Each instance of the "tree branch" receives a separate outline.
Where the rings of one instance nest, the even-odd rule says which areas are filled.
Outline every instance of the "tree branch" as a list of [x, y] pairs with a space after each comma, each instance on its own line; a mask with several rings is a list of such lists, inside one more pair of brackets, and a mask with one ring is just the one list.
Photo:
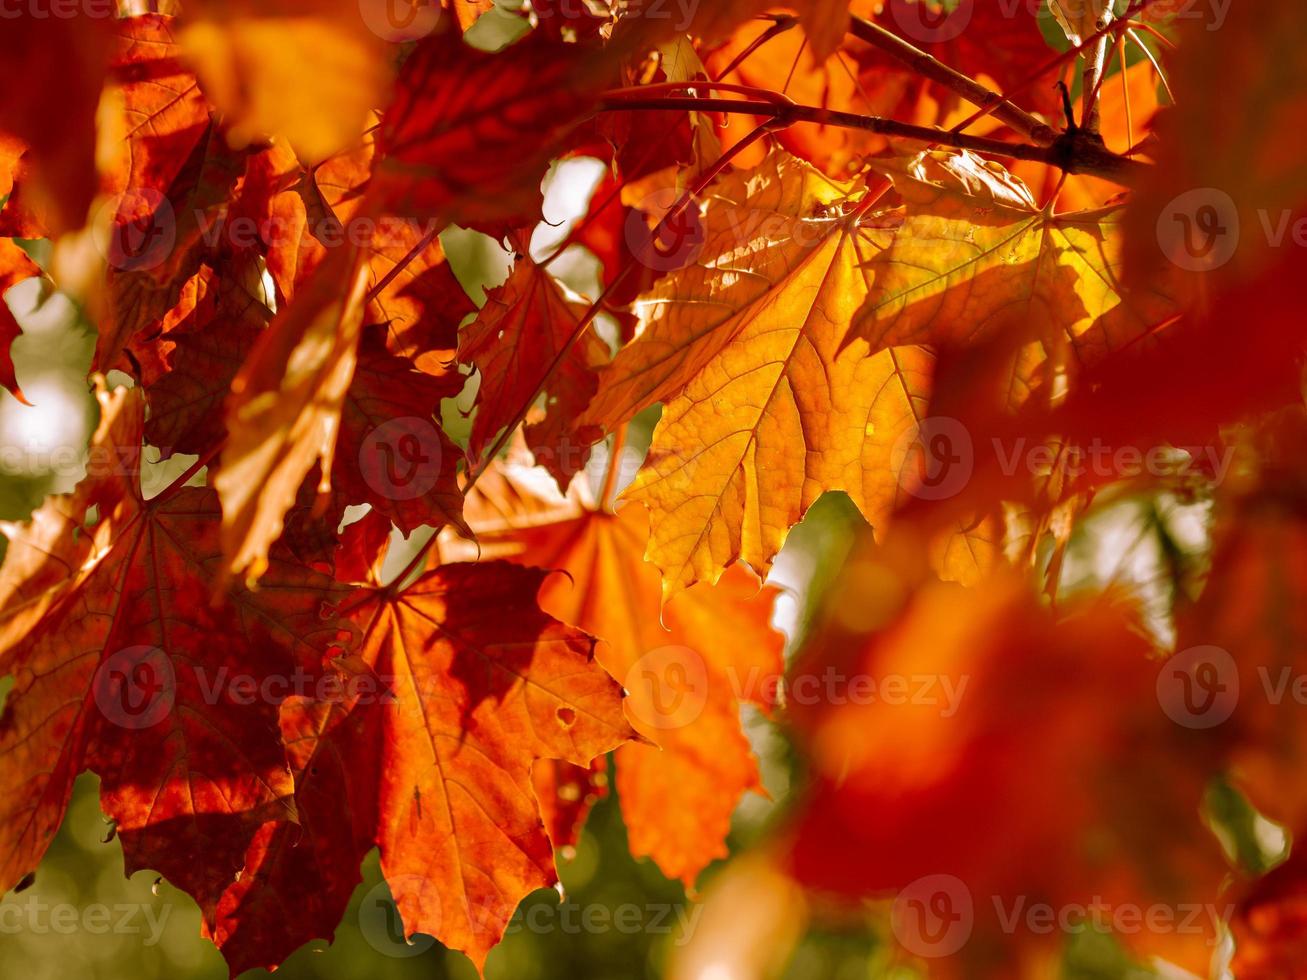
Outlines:
[[600, 111], [647, 110], [677, 110], [750, 114], [771, 119], [770, 128], [782, 129], [799, 121], [867, 131], [886, 136], [969, 150], [983, 155], [1014, 158], [1056, 166], [1069, 173], [1093, 175], [1128, 186], [1148, 170], [1148, 166], [1109, 151], [1088, 133], [1070, 133], [1057, 136], [1052, 145], [1014, 143], [906, 123], [891, 119], [798, 104], [681, 96], [643, 98], [611, 93], [600, 101]]
[[948, 66], [884, 28], [855, 15], [851, 21], [850, 32], [856, 37], [908, 66], [918, 74], [951, 90], [975, 106], [990, 111], [993, 116], [1037, 143], [1046, 146], [1053, 144], [1058, 138], [1057, 131], [1037, 117], [1014, 104], [1001, 94], [993, 91], [966, 75]]

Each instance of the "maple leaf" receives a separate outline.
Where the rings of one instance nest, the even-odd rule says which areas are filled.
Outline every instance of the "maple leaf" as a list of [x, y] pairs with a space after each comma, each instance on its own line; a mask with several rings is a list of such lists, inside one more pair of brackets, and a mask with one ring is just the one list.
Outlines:
[[[1201, 422], [1213, 427], [1280, 406], [1296, 398], [1304, 352], [1296, 285], [1307, 272], [1307, 252], [1287, 242], [1307, 203], [1307, 168], [1300, 157], [1288, 151], [1283, 136], [1307, 125], [1307, 72], [1299, 59], [1284, 59], [1285, 71], [1274, 68], [1307, 38], [1307, 15], [1293, 4], [1262, 11], [1232, 7], [1228, 20], [1208, 10], [1184, 22], [1179, 49], [1166, 65], [1176, 93], [1188, 93], [1157, 120], [1156, 164], [1130, 199], [1126, 223], [1127, 266], [1134, 280], [1145, 285], [1163, 275], [1180, 276], [1186, 289], [1186, 317], [1160, 338], [1166, 347], [1155, 360], [1124, 365], [1113, 386], [1123, 413], [1132, 413], [1136, 426], [1167, 432]], [[1244, 325], [1245, 335], [1219, 359], [1203, 358], [1227, 333], [1231, 321]], [[1219, 99], [1218, 111], [1199, 111], [1204, 100]], [[1138, 382], [1149, 367], [1155, 371], [1150, 384], [1141, 389]], [[1256, 113], [1237, 107], [1258, 106]], [[1174, 365], [1156, 374], [1159, 365]]]
[[475, 320], [461, 332], [459, 359], [475, 364], [480, 378], [476, 414], [469, 439], [469, 455], [480, 460], [504, 427], [516, 424], [541, 391], [547, 400], [543, 418], [529, 421], [525, 428], [526, 443], [538, 462], [550, 470], [560, 487], [566, 487], [575, 473], [584, 467], [599, 430], [576, 429], [573, 420], [587, 406], [597, 387], [596, 368], [608, 361], [608, 349], [589, 324], [581, 322], [585, 309], [566, 296], [561, 285], [528, 255], [521, 255], [505, 283], [487, 293], [485, 304]]
[[[691, 884], [710, 861], [727, 855], [725, 841], [736, 805], [745, 792], [762, 790], [756, 759], [739, 725], [739, 703], [744, 700], [769, 709], [779, 698], [783, 637], [768, 626], [774, 589], [763, 589], [744, 568], [732, 568], [714, 588], [704, 586], [685, 592], [660, 611], [657, 571], [641, 559], [648, 539], [648, 517], [639, 506], [626, 506], [617, 515], [597, 508], [577, 482], [566, 500], [540, 483], [541, 470], [510, 466], [489, 471], [468, 500], [468, 519], [483, 555], [567, 571], [545, 583], [539, 600], [546, 611], [599, 637], [596, 659], [628, 690], [627, 715], [648, 744], [631, 743], [616, 752], [616, 785], [633, 855], [651, 857], [665, 874]], [[674, 795], [679, 806], [665, 804]]]
[[634, 736], [622, 715], [620, 687], [593, 661], [593, 639], [539, 611], [534, 599], [548, 572], [500, 563], [441, 566], [394, 595], [380, 591], [352, 614], [364, 632], [359, 654], [373, 672], [389, 680], [396, 699], [383, 721], [385, 750], [369, 791], [377, 793], [382, 871], [388, 879], [408, 935], [423, 932], [467, 953], [479, 968], [523, 896], [557, 881], [552, 852], [531, 784], [531, 765], [540, 758], [559, 759], [581, 767]]
[[349, 0], [278, 0], [271, 2], [216, 3], [202, 0], [186, 6], [181, 41], [213, 104], [230, 119], [233, 143], [239, 147], [277, 135], [286, 139], [306, 163], [318, 163], [360, 135], [367, 113], [383, 101], [392, 73], [380, 30], [386, 29], [387, 5]]
[[[432, 233], [364, 211], [362, 193], [373, 157], [374, 141], [369, 140], [305, 173], [284, 149], [272, 148], [255, 158], [246, 213], [232, 219], [252, 218], [262, 230], [271, 273], [288, 307], [269, 331], [286, 331], [281, 343], [300, 343], [308, 354], [316, 337], [328, 337], [327, 326], [296, 341], [305, 326], [294, 311], [331, 297], [339, 275], [357, 262], [356, 274], [368, 293], [337, 332], [335, 355], [320, 350], [320, 369], [340, 371], [334, 380], [347, 388], [333, 407], [307, 379], [296, 394], [284, 390], [260, 425], [280, 424], [276, 413], [309, 412], [298, 421], [328, 440], [297, 459], [266, 457], [260, 465], [280, 464], [286, 479], [267, 487], [237, 479], [219, 484], [220, 492], [237, 494], [243, 505], [266, 509], [269, 519], [249, 517], [266, 542], [275, 539], [300, 484], [318, 458], [323, 460], [321, 486], [324, 493], [334, 482], [337, 501], [330, 509], [339, 515], [347, 504], [369, 503], [391, 517], [406, 533], [421, 525], [457, 521], [462, 501], [455, 480], [462, 453], [431, 418], [442, 398], [456, 396], [464, 381], [453, 365], [456, 324], [471, 303], [456, 282]], [[294, 362], [258, 364], [255, 359], [286, 356], [265, 337], [232, 383], [242, 385], [254, 371], [269, 370], [274, 374], [259, 384], [284, 384], [274, 376]], [[257, 448], [267, 429], [245, 428], [240, 453]], [[238, 567], [257, 569], [258, 546], [239, 560]]]
[[998, 166], [968, 153], [936, 153], [918, 155], [890, 174], [907, 212], [889, 247], [869, 260], [866, 272], [875, 279], [868, 297], [853, 319], [849, 336], [866, 338], [873, 349], [908, 343], [973, 343], [1001, 330], [1035, 333], [1052, 357], [1066, 349], [1075, 363], [1092, 362], [1138, 338], [1179, 310], [1163, 279], [1128, 295], [1121, 281], [1120, 209], [1062, 215], [1038, 206], [1023, 183]]
[[181, 65], [181, 49], [173, 37], [174, 19], [160, 15], [148, 15], [123, 21], [116, 29], [110, 79], [115, 105], [122, 114], [122, 140], [114, 145], [110, 184], [115, 195], [109, 200], [103, 309], [93, 366], [99, 370], [132, 367], [120, 357], [138, 334], [156, 326], [179, 301], [184, 285], [199, 269], [208, 248], [208, 233], [225, 212], [227, 201], [245, 169], [246, 154], [231, 151], [221, 130], [215, 125], [195, 77]]
[[369, 191], [390, 211], [418, 218], [436, 217], [474, 227], [507, 225], [519, 227], [538, 217], [542, 200], [539, 187], [551, 158], [561, 149], [563, 139], [593, 107], [608, 73], [606, 64], [585, 46], [554, 43], [534, 34], [494, 55], [468, 47], [458, 36], [447, 33], [426, 37], [405, 63], [378, 136], [379, 159]]
[[783, 151], [773, 151], [762, 167], [719, 182], [705, 216], [707, 236], [697, 260], [661, 281], [638, 303], [642, 333], [602, 372], [599, 391], [580, 421], [614, 427], [655, 401], [666, 403], [647, 460], [626, 496], [650, 508], [652, 530], [647, 557], [663, 570], [665, 599], [701, 579], [713, 581], [738, 557], [765, 574], [793, 523], [826, 490], [845, 490], [872, 524], [880, 526], [903, 491], [892, 457], [895, 445], [918, 424], [928, 400], [931, 356], [919, 347], [896, 348], [870, 357], [864, 341], [844, 345], [847, 324], [869, 295], [863, 269], [885, 245], [885, 233], [859, 223], [855, 198], [861, 186], [834, 182]]
[[[929, 580], [892, 553], [863, 549], [854, 556], [794, 674], [895, 683], [889, 679], [930, 678], [933, 694], [902, 699], [883, 686], [874, 697], [827, 699], [793, 709], [804, 754], [812, 762], [813, 780], [789, 834], [789, 865], [803, 884], [848, 895], [893, 898], [892, 926], [899, 943], [950, 975], [1010, 976], [1019, 963], [1056, 955], [1063, 935], [1006, 912], [1021, 895], [1058, 908], [1136, 908], [1217, 902], [1227, 867], [1217, 840], [1198, 815], [1208, 780], [1220, 766], [1219, 743], [1176, 724], [1157, 705], [1157, 669], [1130, 616], [1107, 600], [1054, 619], [1019, 580], [995, 574], [977, 591]], [[1211, 921], [1187, 930], [1120, 929], [1115, 936], [1135, 953], [1158, 955], [1206, 974], [1218, 936]], [[912, 915], [915, 902], [928, 902], [926, 918]]]
[[4, 295], [17, 284], [40, 275], [41, 270], [16, 243], [7, 239], [0, 239], [0, 384], [22, 402], [27, 403], [19, 387], [13, 362], [11, 348], [13, 341], [21, 335], [21, 328], [4, 301]]
[[[250, 842], [239, 879], [227, 883], [205, 932], [221, 951], [233, 976], [256, 967], [274, 968], [306, 942], [319, 937], [331, 940], [361, 877], [360, 863], [372, 844], [378, 817], [376, 793], [362, 789], [383, 753], [383, 712], [370, 704], [387, 693], [384, 683], [363, 671], [343, 669], [334, 687], [313, 687], [327, 697], [290, 696], [280, 707], [279, 725], [294, 785], [298, 823], [265, 823]], [[332, 674], [314, 674], [318, 682]]]
[[431, 218], [424, 225], [388, 214], [376, 215], [365, 209], [365, 194], [376, 156], [376, 132], [371, 131], [356, 145], [306, 171], [286, 146], [274, 145], [252, 159], [245, 193], [237, 202], [238, 217], [250, 216], [260, 229], [269, 269], [282, 303], [293, 299], [298, 284], [308, 280], [332, 250], [351, 243], [359, 246], [367, 268], [370, 299], [364, 322], [385, 324], [388, 332], [387, 347], [395, 354], [412, 358], [417, 367], [434, 375], [447, 374], [453, 360], [457, 325], [474, 307], [452, 273], [436, 235], [442, 224]]
[[321, 611], [349, 591], [302, 567], [275, 560], [268, 577], [275, 600], [239, 590], [219, 605], [211, 605], [212, 578], [220, 559], [218, 505], [212, 490], [192, 487], [145, 500], [138, 486], [144, 401], [138, 389], [103, 390], [97, 392], [101, 413], [84, 480], [73, 494], [51, 498], [25, 525], [5, 525], [10, 544], [0, 576], [0, 671], [16, 678], [0, 720], [0, 756], [5, 757], [0, 877], [7, 888], [38, 865], [67, 807], [75, 776], [88, 768], [101, 778], [101, 806], [116, 822], [128, 873], [153, 867], [195, 897], [209, 923], [219, 896], [243, 867], [245, 848], [264, 822], [296, 820], [292, 785], [278, 733], [276, 703], [236, 691], [234, 677], [290, 676], [296, 664], [313, 664], [338, 646], [343, 634]]
[[539, 760], [532, 769], [532, 783], [549, 837], [555, 849], [566, 857], [575, 846], [591, 808], [608, 794], [606, 758], [599, 758], [587, 768], [555, 760]]
[[[315, 463], [322, 462], [321, 493], [328, 491], [342, 405], [354, 375], [363, 314], [364, 272], [352, 249], [334, 254], [335, 264], [321, 269], [308, 290], [271, 322], [235, 378], [227, 411], [229, 436], [214, 483], [223, 502], [225, 551], [232, 572], [255, 581], [263, 572], [269, 547], [281, 535], [284, 515], [291, 508], [300, 485]], [[353, 281], [344, 297], [337, 292], [340, 275]]]
[[23, 186], [27, 179], [28, 166], [24, 159], [28, 149], [23, 141], [0, 131], [0, 197], [5, 198], [4, 203], [0, 210], [0, 237], [38, 238], [45, 236], [44, 223], [27, 207]]
[[184, 63], [182, 49], [176, 38], [177, 19], [161, 14], [147, 14], [115, 22], [108, 88], [116, 111], [122, 113], [121, 143], [116, 146], [111, 172], [116, 193], [127, 190], [167, 192], [206, 135], [210, 121], [210, 107], [193, 72]]
[[[1051, 425], [1081, 441], [1120, 446], [1203, 445], [1217, 438], [1220, 428], [1297, 401], [1307, 349], [1297, 319], [1298, 298], [1293, 286], [1307, 271], [1302, 248], [1273, 248], [1274, 237], [1246, 231], [1267, 221], [1286, 223], [1307, 201], [1307, 168], [1286, 152], [1280, 134], [1307, 125], [1307, 76], [1295, 60], [1288, 75], [1274, 72], [1266, 51], [1279, 45], [1284, 52], [1307, 39], [1307, 22], [1298, 7], [1283, 7], [1272, 18], [1239, 8], [1217, 33], [1208, 12], [1185, 23], [1182, 46], [1169, 67], [1175, 91], [1195, 93], [1157, 119], [1157, 163], [1131, 198], [1124, 221], [1125, 266], [1132, 286], [1147, 290], [1162, 280], [1181, 303], [1176, 315], [1160, 323], [1147, 344], [1135, 344], [1092, 370], [1052, 414]], [[1229, 107], [1216, 114], [1199, 110], [1205, 99], [1218, 99], [1222, 107], [1255, 104], [1265, 107], [1255, 114]], [[1241, 342], [1229, 344], [1229, 324], [1241, 324]], [[1240, 92], [1230, 92], [1229, 79], [1239, 79]]]
[[439, 376], [416, 370], [410, 361], [387, 351], [379, 325], [370, 325], [363, 334], [354, 377], [343, 402], [337, 451], [331, 473], [336, 494], [349, 504], [367, 504], [390, 519], [406, 534], [423, 525], [462, 524], [463, 494], [458, 484], [458, 464], [464, 453], [433, 419], [442, 399], [457, 396], [464, 378], [455, 371]]
[[[889, 900], [894, 937], [942, 976], [1056, 973], [1068, 937], [996, 919], [997, 900], [1131, 908], [1239, 902], [1235, 969], [1254, 977], [1291, 971], [1301, 939], [1301, 854], [1256, 884], [1231, 879], [1212, 778], [1299, 838], [1307, 816], [1302, 705], [1244, 695], [1212, 726], [1185, 716], [1184, 685], [1251, 691], [1300, 668], [1304, 508], [1300, 249], [1282, 247], [1307, 199], [1307, 169], [1292, 138], [1307, 122], [1307, 16], [1298, 4], [1245, 5], [1180, 17], [1173, 4], [1136, 4], [1130, 17], [1176, 27], [1163, 111], [1152, 56], [1107, 74], [1094, 129], [1064, 120], [1058, 87], [1079, 69], [1044, 38], [1082, 40], [1115, 10], [1103, 0], [1015, 4], [924, 0], [701, 3], [661, 17], [651, 3], [539, 2], [470, 31], [491, 1], [276, 0], [263, 5], [196, 0], [179, 14], [114, 15], [142, 4], [8, 18], [0, 49], [19, 82], [0, 108], [0, 290], [47, 271], [98, 328], [93, 370], [129, 370], [139, 388], [97, 393], [101, 414], [83, 481], [16, 526], [0, 574], [0, 675], [13, 677], [0, 716], [0, 886], [25, 883], [49, 846], [79, 772], [96, 772], [130, 871], [155, 866], [197, 899], [202, 926], [234, 970], [276, 966], [313, 937], [332, 937], [374, 846], [408, 934], [432, 933], [482, 966], [523, 895], [557, 881], [553, 852], [570, 847], [612, 768], [631, 850], [690, 886], [726, 848], [733, 810], [761, 782], [738, 709], [774, 706], [783, 664], [770, 596], [736, 560], [766, 573], [792, 527], [824, 492], [844, 490], [875, 531], [831, 587], [816, 585], [806, 649], [793, 668], [789, 717], [808, 786], [752, 867], [722, 875], [729, 915], [758, 913], [744, 931], [727, 923], [671, 971], [756, 965], [791, 948], [805, 922], [803, 898], [770, 862], [835, 898]], [[1180, 653], [1164, 661], [1116, 594], [1071, 603], [1057, 581], [1082, 537], [1096, 554], [1116, 545], [1083, 516], [1101, 491], [1102, 509], [1128, 495], [1213, 502], [1208, 583], [1174, 610]], [[570, 239], [599, 258], [601, 327], [525, 248], [548, 166], [584, 155], [606, 169]], [[663, 413], [623, 511], [584, 493], [588, 446], [658, 403]], [[1063, 458], [1103, 444], [1151, 459], [1168, 445], [1238, 448], [1237, 466], [1171, 476], [1059, 472]], [[475, 315], [440, 242], [455, 223], [510, 241], [517, 265]], [[951, 678], [957, 703], [799, 697], [810, 674], [858, 679]], [[951, 957], [913, 943], [911, 910], [937, 911], [940, 874], [974, 900], [968, 942]], [[1216, 933], [1151, 929], [1120, 937], [1128, 951], [1209, 973]], [[436, 419], [472, 364], [479, 378], [469, 464]], [[198, 461], [157, 497], [141, 491], [142, 440]], [[448, 525], [442, 533], [393, 581], [384, 576], [392, 534]], [[1007, 92], [1048, 122], [1007, 110], [971, 119], [978, 88]], [[485, 454], [514, 436], [548, 469], [501, 468]], [[0, 304], [0, 384], [18, 393], [9, 350], [18, 325]], [[892, 30], [971, 80], [951, 76], [849, 14]], [[937, 423], [959, 427], [971, 449], [943, 460]], [[40, 268], [11, 240], [54, 236]], [[504, 28], [527, 35], [493, 54], [475, 47]], [[944, 493], [927, 457], [966, 472]], [[900, 149], [907, 123], [933, 147]], [[664, 221], [690, 187], [691, 210]]]
[[205, 265], [183, 289], [177, 306], [166, 315], [157, 335], [147, 340], [138, 337], [128, 347], [146, 391], [150, 410], [145, 432], [148, 443], [159, 448], [164, 458], [176, 452], [207, 456], [227, 435], [222, 410], [232, 383], [271, 315], [259, 296], [249, 290], [261, 290], [257, 266], [251, 264], [244, 269], [226, 268], [221, 275]]
[[110, 54], [109, 19], [115, 12], [113, 0], [95, 0], [80, 16], [29, 16], [24, 11], [6, 19], [6, 28], [0, 41], [0, 56], [14, 79], [22, 79], [22, 85], [14, 85], [0, 109], [0, 131], [24, 143], [31, 163], [29, 194], [52, 234], [79, 228], [84, 222], [95, 191], [95, 124], [97, 107]]

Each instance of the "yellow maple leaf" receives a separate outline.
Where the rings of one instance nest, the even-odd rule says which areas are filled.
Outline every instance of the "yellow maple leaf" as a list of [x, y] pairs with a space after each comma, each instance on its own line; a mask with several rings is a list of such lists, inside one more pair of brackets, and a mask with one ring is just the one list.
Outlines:
[[1145, 288], [1127, 293], [1122, 283], [1121, 208], [1059, 214], [1037, 204], [1025, 184], [998, 165], [965, 152], [930, 152], [905, 161], [878, 165], [888, 172], [904, 204], [904, 217], [889, 248], [871, 257], [867, 271], [874, 283], [866, 302], [854, 318], [850, 336], [866, 339], [874, 350], [901, 344], [967, 344], [1003, 331], [1021, 331], [1042, 342], [1049, 355], [1085, 364], [1138, 338], [1177, 311], [1165, 276]]
[[911, 346], [871, 354], [865, 341], [844, 342], [850, 320], [870, 294], [864, 269], [886, 243], [887, 233], [861, 223], [857, 203], [864, 185], [834, 181], [784, 151], [774, 150], [758, 169], [720, 181], [703, 217], [707, 227], [698, 259], [661, 281], [637, 304], [642, 332], [601, 375], [600, 389], [582, 421], [615, 427], [652, 402], [666, 403], [649, 455], [627, 496], [649, 507], [652, 531], [646, 557], [662, 569], [664, 602], [702, 578], [715, 582], [740, 557], [764, 575], [792, 527], [825, 490], [844, 490], [872, 524], [881, 525], [902, 495], [894, 460], [925, 414], [932, 360], [929, 351]]

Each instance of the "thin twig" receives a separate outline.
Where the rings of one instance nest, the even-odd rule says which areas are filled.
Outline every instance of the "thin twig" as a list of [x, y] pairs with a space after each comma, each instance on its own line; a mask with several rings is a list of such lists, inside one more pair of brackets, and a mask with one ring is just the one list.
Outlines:
[[439, 233], [439, 225], [433, 225], [405, 256], [391, 268], [388, 273], [371, 288], [364, 298], [364, 305], [371, 303], [427, 248]]
[[627, 427], [624, 423], [615, 431], [609, 453], [603, 484], [600, 491], [598, 505], [601, 510], [610, 511], [614, 491], [618, 489], [617, 483], [621, 466], [621, 458], [627, 434]]
[[[1082, 129], [1093, 134], [1099, 132], [1101, 116], [1098, 106], [1101, 87], [1106, 74], [1109, 52], [1112, 39], [1110, 33], [1102, 33], [1095, 42], [1088, 56], [1083, 76]], [[1109, 5], [1100, 22], [1099, 29], [1104, 32], [1112, 23], [1112, 13]]]
[[[1122, 84], [1123, 104], [1127, 137], [1127, 147], [1132, 147], [1134, 143], [1132, 102], [1130, 88], [1130, 75], [1124, 34], [1118, 34], [1116, 40], [1116, 49], [1121, 65], [1120, 75]], [[1127, 156], [1131, 155], [1128, 151]]]
[[724, 78], [730, 75], [734, 71], [749, 57], [770, 40], [791, 29], [799, 23], [798, 18], [791, 15], [778, 16], [774, 18], [772, 25], [749, 44], [747, 48], [734, 58], [724, 70], [720, 72], [719, 77]]
[[1176, 99], [1162, 66], [1152, 51], [1142, 40], [1134, 30], [1126, 30], [1126, 36], [1137, 45], [1151, 64], [1171, 103], [1176, 104]]

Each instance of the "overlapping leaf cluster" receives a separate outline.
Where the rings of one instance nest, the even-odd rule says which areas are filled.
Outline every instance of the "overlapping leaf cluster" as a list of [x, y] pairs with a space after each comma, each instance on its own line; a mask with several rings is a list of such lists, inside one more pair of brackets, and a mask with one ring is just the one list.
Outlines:
[[[0, 38], [7, 77], [24, 81], [0, 106], [0, 293], [37, 276], [78, 297], [99, 332], [91, 372], [101, 413], [83, 481], [12, 527], [0, 579], [0, 674], [15, 679], [0, 718], [0, 885], [11, 887], [40, 865], [82, 771], [96, 772], [130, 872], [152, 867], [192, 895], [233, 972], [278, 964], [307, 940], [332, 935], [374, 846], [408, 933], [430, 933], [482, 966], [523, 896], [557, 881], [554, 850], [572, 843], [612, 764], [632, 850], [690, 885], [726, 848], [735, 805], [763, 782], [739, 715], [744, 702], [789, 721], [811, 777], [767, 853], [802, 885], [855, 898], [890, 898], [931, 874], [950, 874], [978, 896], [1174, 905], [1235, 897], [1238, 976], [1273, 976], [1304, 939], [1277, 914], [1306, 889], [1297, 856], [1261, 883], [1228, 859], [1202, 813], [1216, 779], [1293, 833], [1305, 829], [1303, 707], [1241, 703], [1227, 724], [1185, 728], [1158, 705], [1157, 662], [1172, 650], [1213, 644], [1230, 652], [1245, 691], [1267, 666], [1301, 667], [1303, 349], [1296, 299], [1304, 255], [1254, 233], [1307, 201], [1307, 172], [1290, 139], [1307, 116], [1306, 15], [1289, 3], [1237, 8], [1220, 26], [1155, 16], [1138, 0], [1113, 34], [1104, 4], [978, 5], [963, 30], [892, 41], [929, 2], [704, 3], [675, 28], [645, 3], [535, 4], [520, 12], [451, 0], [387, 27], [382, 3], [280, 0], [69, 18], [16, 18]], [[881, 704], [786, 703], [767, 572], [809, 507], [842, 491], [872, 528], [814, 618], [791, 673], [964, 677], [972, 688], [956, 716]], [[1125, 494], [1212, 502], [1210, 573], [1202, 595], [1178, 595], [1149, 635], [1134, 596], [1113, 591], [1069, 602], [1060, 576], [1098, 501]], [[1151, 50], [1081, 95], [1099, 135], [1086, 137], [1050, 85], [1078, 71], [1048, 38], [1083, 47], [1145, 29], [1175, 45], [1167, 100]], [[1204, 268], [1178, 261], [1166, 224], [1184, 192], [1217, 188], [1245, 233], [1230, 262]], [[980, 917], [972, 942], [932, 963], [942, 975], [1047, 970], [1058, 944]], [[598, 157], [605, 173], [557, 252], [532, 250], [546, 172], [555, 160]], [[1237, 478], [1059, 467], [1100, 444], [1145, 454], [1230, 448]], [[513, 253], [512, 269], [477, 308], [446, 259], [441, 234], [456, 226], [487, 234]], [[1209, 971], [1218, 935], [1122, 936], [1130, 951]], [[660, 405], [647, 456], [614, 510], [625, 433]], [[596, 295], [577, 296], [552, 267], [569, 246], [596, 258]], [[157, 496], [141, 490], [147, 452], [194, 462]], [[0, 385], [23, 398], [10, 352], [19, 324], [0, 304]], [[1021, 112], [964, 105], [978, 80], [1008, 93]], [[390, 542], [422, 527], [433, 535], [401, 569]], [[440, 421], [452, 400], [475, 414], [458, 441]], [[1013, 449], [1039, 448], [1047, 465], [1012, 467]], [[44, 270], [21, 243], [53, 240]], [[909, 140], [879, 119], [934, 128]], [[491, 21], [517, 39], [487, 51]]]

